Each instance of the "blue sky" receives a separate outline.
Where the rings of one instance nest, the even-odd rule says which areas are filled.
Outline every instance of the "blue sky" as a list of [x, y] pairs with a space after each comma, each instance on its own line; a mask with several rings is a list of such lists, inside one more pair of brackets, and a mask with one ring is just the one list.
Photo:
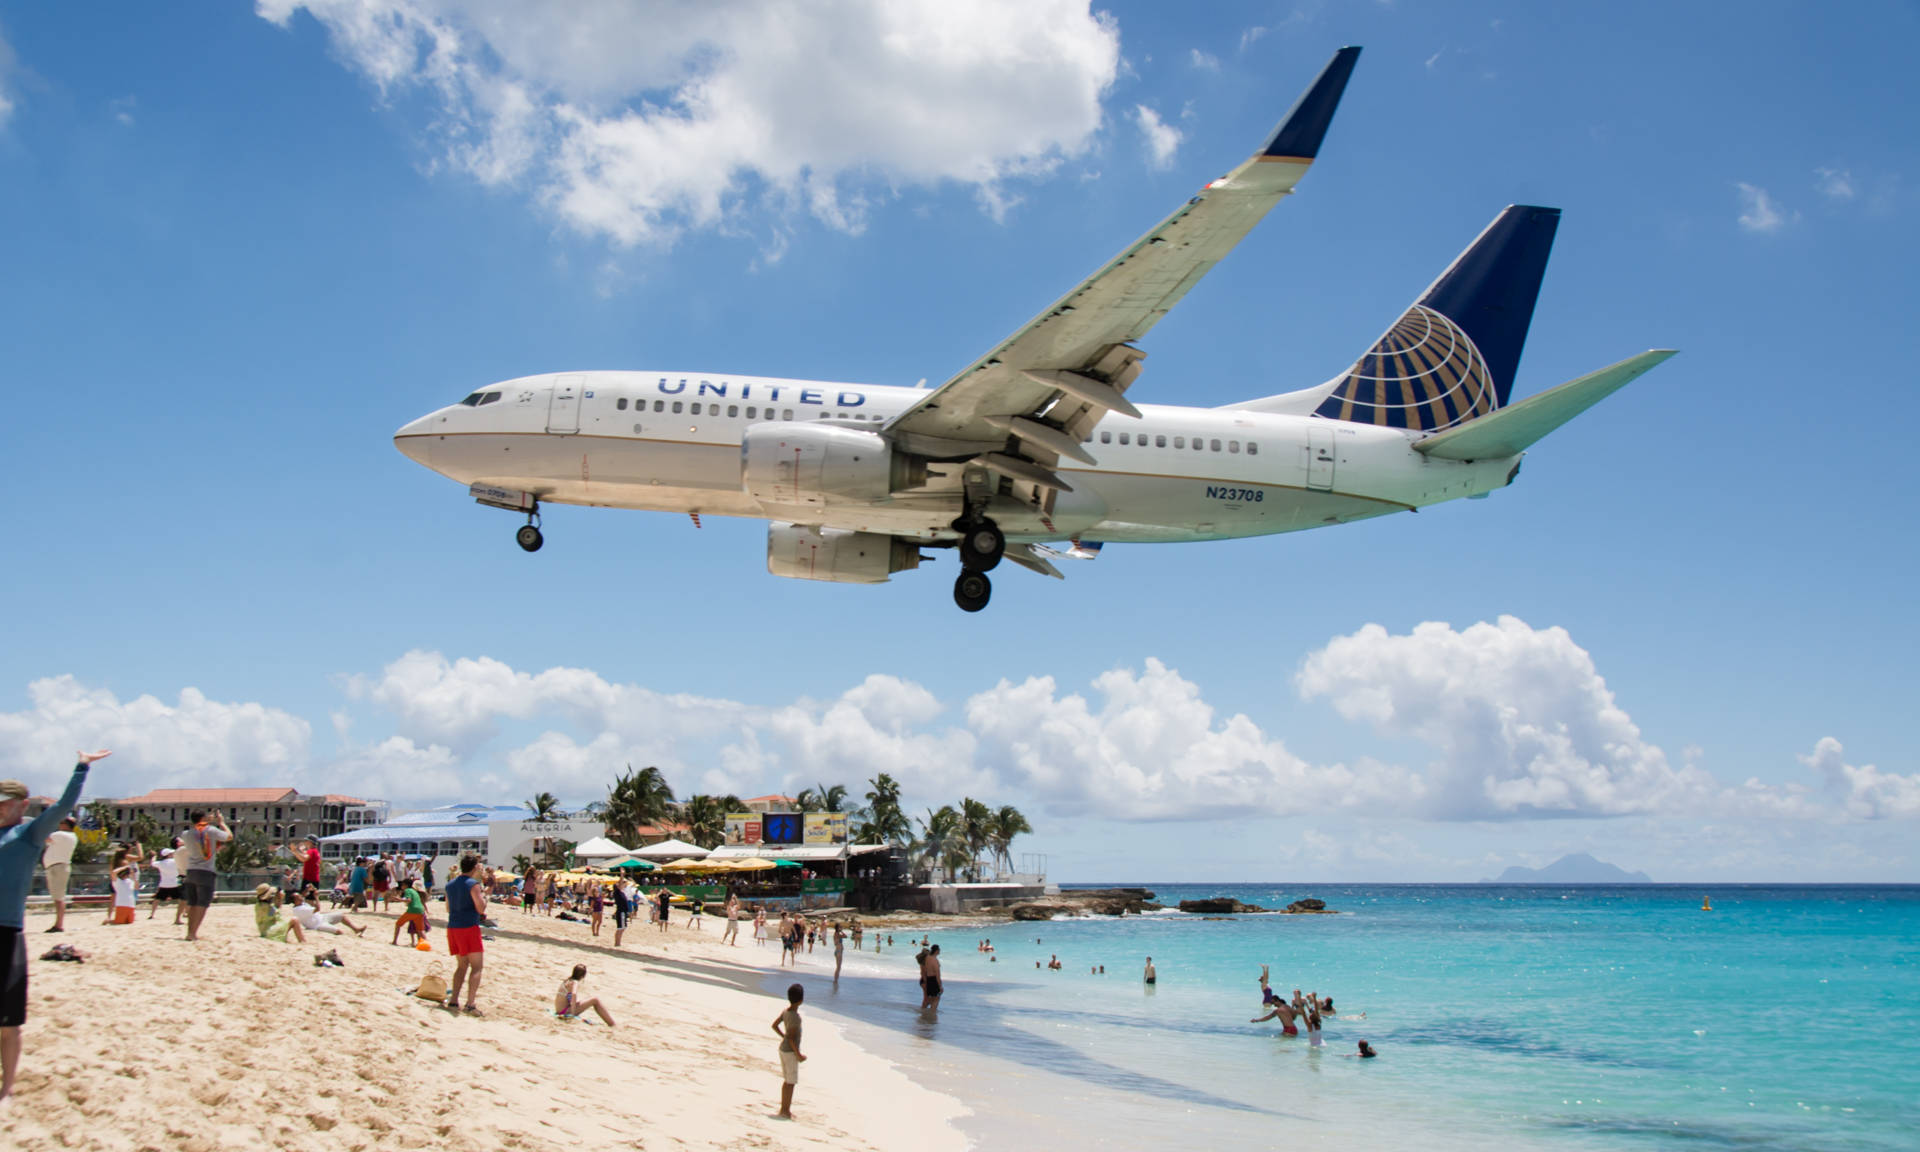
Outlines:
[[[973, 795], [1026, 808], [1060, 879], [1469, 879], [1583, 850], [1665, 879], [1919, 879], [1920, 768], [1911, 723], [1915, 542], [1910, 450], [1920, 87], [1908, 60], [1920, 19], [1904, 4], [1710, 6], [1326, 3], [700, 6], [506, 4], [503, 0], [264, 1], [112, 10], [0, 2], [0, 320], [8, 405], [8, 643], [0, 647], [0, 769], [49, 786], [76, 745], [115, 742], [101, 792], [195, 783], [289, 783], [419, 804], [554, 792], [583, 804], [626, 762], [662, 764], [678, 789], [757, 792], [894, 771], [916, 807]], [[1009, 569], [983, 615], [955, 611], [940, 563], [871, 589], [769, 577], [760, 523], [555, 507], [537, 557], [512, 546], [513, 522], [393, 450], [394, 428], [493, 379], [574, 368], [701, 370], [893, 384], [945, 379], [1254, 148], [1338, 45], [1366, 48], [1318, 163], [1301, 187], [1151, 335], [1136, 398], [1204, 406], [1311, 385], [1342, 371], [1504, 204], [1528, 201], [1566, 211], [1515, 389], [1524, 395], [1655, 345], [1683, 354], [1534, 449], [1519, 482], [1489, 499], [1320, 532], [1199, 546], [1115, 546], [1060, 584]], [[1479, 786], [1484, 776], [1545, 788], [1550, 819]]]

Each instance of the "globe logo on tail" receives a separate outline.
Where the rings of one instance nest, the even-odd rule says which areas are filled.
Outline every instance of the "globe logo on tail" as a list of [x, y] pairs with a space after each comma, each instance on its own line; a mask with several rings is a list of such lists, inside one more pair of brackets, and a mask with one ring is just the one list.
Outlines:
[[1487, 363], [1466, 333], [1443, 313], [1416, 303], [1365, 353], [1318, 408], [1315, 414], [1345, 421], [1428, 431], [1442, 430], [1491, 412], [1499, 405]]

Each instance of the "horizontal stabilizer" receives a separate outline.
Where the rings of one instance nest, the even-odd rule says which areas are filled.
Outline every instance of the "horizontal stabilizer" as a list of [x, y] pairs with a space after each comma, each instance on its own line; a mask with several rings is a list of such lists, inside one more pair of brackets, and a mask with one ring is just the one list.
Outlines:
[[1415, 443], [1415, 450], [1432, 457], [1454, 460], [1493, 460], [1517, 455], [1551, 432], [1677, 353], [1673, 350], [1652, 350], [1563, 384]]
[[1040, 574], [1064, 580], [1064, 574], [1045, 557], [1058, 554], [1039, 545], [1018, 544], [1008, 544], [1003, 555], [1004, 559]]

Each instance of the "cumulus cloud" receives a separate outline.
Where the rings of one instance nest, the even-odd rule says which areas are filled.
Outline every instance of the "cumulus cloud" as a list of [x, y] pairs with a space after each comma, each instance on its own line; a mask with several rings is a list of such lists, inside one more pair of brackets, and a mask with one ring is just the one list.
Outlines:
[[1148, 152], [1150, 165], [1157, 169], [1164, 169], [1170, 166], [1183, 137], [1181, 131], [1163, 122], [1156, 112], [1145, 105], [1135, 105], [1135, 119]]
[[1430, 814], [1446, 819], [1490, 819], [1554, 815], [1607, 816], [1650, 811], [1701, 794], [1708, 782], [1696, 769], [1671, 767], [1661, 748], [1647, 742], [1607, 688], [1588, 654], [1560, 627], [1537, 630], [1515, 618], [1503, 615], [1496, 624], [1478, 623], [1458, 632], [1446, 623], [1422, 623], [1406, 635], [1393, 635], [1373, 623], [1332, 641], [1305, 661], [1297, 683], [1304, 698], [1328, 697], [1340, 714], [1392, 736], [1417, 738], [1439, 753], [1428, 773]]
[[1777, 232], [1789, 222], [1790, 217], [1786, 210], [1763, 188], [1739, 181], [1736, 185], [1741, 210], [1736, 221], [1742, 229], [1751, 232], [1766, 234]]
[[771, 0], [696, 5], [600, 0], [553, 7], [501, 0], [256, 0], [261, 17], [285, 26], [301, 11], [321, 22], [340, 56], [384, 93], [415, 89], [432, 93], [442, 113], [431, 134], [444, 162], [488, 185], [526, 187], [573, 229], [623, 245], [666, 240], [689, 228], [728, 228], [754, 210], [803, 211], [839, 230], [858, 231], [871, 204], [906, 186], [971, 185], [987, 211], [1005, 210], [1008, 182], [1043, 175], [1086, 149], [1102, 124], [1101, 101], [1119, 73], [1119, 32], [1113, 21], [1081, 0], [1001, 0], [957, 5], [938, 0], [845, 0], [800, 5]]
[[[194, 688], [183, 689], [173, 705], [148, 694], [124, 701], [105, 689], [87, 687], [69, 675], [36, 680], [28, 686], [28, 707], [22, 712], [0, 713], [0, 763], [19, 766], [21, 773], [55, 772], [81, 748], [109, 747], [116, 753], [95, 772], [96, 788], [107, 795], [140, 793], [154, 787], [262, 784], [261, 775], [283, 777], [308, 760], [312, 732], [307, 720], [258, 703], [234, 703], [212, 700]], [[60, 783], [50, 775], [47, 787]]]
[[1896, 817], [1920, 816], [1920, 774], [1905, 775], [1883, 772], [1872, 765], [1856, 766], [1845, 762], [1843, 745], [1831, 736], [1818, 741], [1812, 753], [1798, 759], [1820, 776], [1829, 791], [1839, 797], [1849, 815], [1863, 819], [1878, 820]]
[[1221, 68], [1221, 63], [1218, 57], [1196, 48], [1190, 50], [1190, 62], [1193, 67], [1201, 71], [1218, 72]]
[[979, 735], [985, 757], [1003, 766], [1001, 775], [1064, 813], [1088, 813], [1119, 820], [1178, 820], [1285, 814], [1321, 809], [1394, 804], [1421, 785], [1396, 769], [1376, 765], [1316, 767], [1297, 756], [1242, 714], [1218, 721], [1196, 684], [1151, 658], [1141, 672], [1115, 668], [1093, 682], [1102, 699], [1097, 707], [1078, 694], [1060, 694], [1053, 677], [1035, 677], [1018, 684], [1005, 681], [967, 702], [968, 726]]

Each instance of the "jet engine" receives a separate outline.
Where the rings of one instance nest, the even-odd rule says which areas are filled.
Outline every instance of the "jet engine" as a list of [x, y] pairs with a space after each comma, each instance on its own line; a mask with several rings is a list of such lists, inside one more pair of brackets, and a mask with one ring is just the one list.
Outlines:
[[764, 423], [747, 427], [742, 440], [742, 482], [745, 492], [765, 507], [823, 507], [831, 505], [868, 505], [886, 502], [893, 492], [925, 485], [928, 476], [924, 460], [895, 452], [891, 443], [875, 432], [829, 424]]
[[769, 526], [767, 560], [770, 574], [790, 578], [855, 583], [886, 583], [892, 573], [917, 568], [920, 558], [916, 545], [889, 535], [775, 522]]

